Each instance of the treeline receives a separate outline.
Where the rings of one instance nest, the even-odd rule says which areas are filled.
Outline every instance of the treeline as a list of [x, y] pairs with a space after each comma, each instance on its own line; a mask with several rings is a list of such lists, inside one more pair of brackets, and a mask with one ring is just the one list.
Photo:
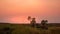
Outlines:
[[[31, 16], [28, 16], [28, 20], [30, 21], [30, 25], [33, 27], [45, 29], [48, 29], [48, 23], [47, 25], [48, 21], [49, 20], [42, 20], [40, 25], [36, 23], [36, 22], [35, 18], [31, 18]], [[37, 24], [37, 25], [36, 26], [36, 24]]]

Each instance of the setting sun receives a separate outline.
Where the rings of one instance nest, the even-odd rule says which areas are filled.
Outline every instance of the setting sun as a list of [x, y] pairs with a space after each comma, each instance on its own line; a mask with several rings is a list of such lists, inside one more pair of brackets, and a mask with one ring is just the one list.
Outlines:
[[28, 23], [29, 23], [28, 19], [26, 17], [22, 16], [15, 16], [17, 17], [13, 17], [8, 20], [14, 23], [25, 23], [23, 24]]

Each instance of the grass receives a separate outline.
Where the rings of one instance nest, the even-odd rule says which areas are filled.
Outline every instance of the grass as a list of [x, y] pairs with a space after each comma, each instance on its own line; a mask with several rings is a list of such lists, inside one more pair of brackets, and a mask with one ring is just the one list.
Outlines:
[[13, 29], [16, 29], [11, 33], [14, 34], [40, 34], [39, 30], [38, 30], [35, 28], [26, 26], [20, 25], [21, 26], [18, 25], [16, 26], [12, 26]]
[[8, 25], [10, 24], [6, 25], [0, 25], [0, 29], [3, 29], [4, 27], [8, 27], [14, 30], [11, 31], [11, 34], [60, 34], [60, 27], [56, 27], [54, 26], [48, 27], [48, 30], [46, 30], [39, 28], [34, 27], [36, 28], [34, 28], [30, 26], [21, 25], [15, 24], [10, 25], [12, 24]]

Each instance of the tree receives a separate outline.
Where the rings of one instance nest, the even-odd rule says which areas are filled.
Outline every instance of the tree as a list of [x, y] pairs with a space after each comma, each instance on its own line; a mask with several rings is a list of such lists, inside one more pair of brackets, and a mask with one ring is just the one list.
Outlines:
[[28, 16], [28, 20], [31, 20], [31, 16]]
[[41, 25], [45, 25], [45, 20], [42, 20], [41, 23]]
[[41, 27], [44, 29], [48, 29], [47, 24], [48, 20], [42, 20], [41, 23]]
[[36, 23], [35, 18], [32, 18], [31, 25], [33, 27], [35, 27]]
[[28, 18], [28, 21], [31, 21], [31, 16], [28, 16], [27, 20]]
[[32, 27], [35, 27], [36, 23], [35, 18], [31, 18], [31, 16], [28, 16], [28, 20], [29, 20]]

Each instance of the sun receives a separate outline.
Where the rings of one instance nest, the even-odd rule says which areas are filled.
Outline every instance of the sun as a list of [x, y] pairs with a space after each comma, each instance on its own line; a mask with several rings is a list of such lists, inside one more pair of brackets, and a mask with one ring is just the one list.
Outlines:
[[24, 23], [22, 24], [26, 23], [24, 24], [28, 23], [29, 23], [29, 22], [26, 17], [20, 16], [16, 16], [12, 18], [10, 18], [10, 22], [19, 23]]

